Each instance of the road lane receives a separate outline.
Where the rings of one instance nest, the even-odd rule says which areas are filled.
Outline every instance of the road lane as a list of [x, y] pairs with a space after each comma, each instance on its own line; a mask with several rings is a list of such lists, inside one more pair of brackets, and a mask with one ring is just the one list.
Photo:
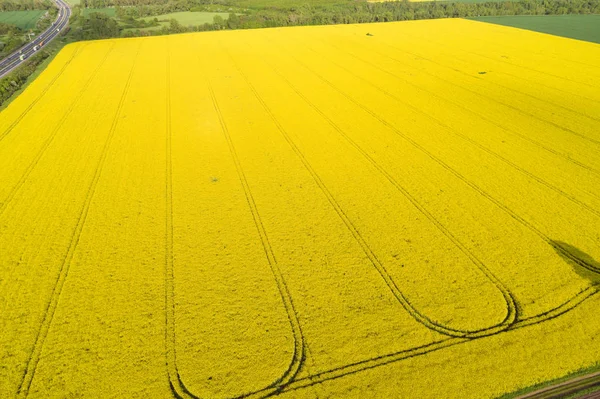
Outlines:
[[52, 24], [52, 25], [34, 39], [12, 53], [2, 60], [0, 62], [0, 79], [15, 69], [38, 51], [44, 46], [51, 42], [55, 38], [67, 27], [71, 14], [71, 10], [68, 4], [62, 0], [53, 0], [58, 8], [59, 9], [57, 18]]

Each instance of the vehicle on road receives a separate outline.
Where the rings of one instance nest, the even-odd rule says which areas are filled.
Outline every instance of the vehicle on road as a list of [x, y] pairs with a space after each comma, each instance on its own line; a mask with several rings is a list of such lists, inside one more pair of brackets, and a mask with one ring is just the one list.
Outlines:
[[71, 12], [70, 11], [69, 6], [60, 0], [52, 0], [58, 7], [58, 17], [55, 21], [51, 22], [51, 26], [45, 31], [40, 34], [36, 38], [33, 32], [28, 32], [27, 43], [23, 45], [23, 47], [17, 50], [0, 61], [0, 76], [1, 78], [20, 66], [19, 65], [33, 53], [38, 52], [44, 45], [53, 40], [60, 35], [63, 30], [63, 28], [68, 27], [68, 19]]

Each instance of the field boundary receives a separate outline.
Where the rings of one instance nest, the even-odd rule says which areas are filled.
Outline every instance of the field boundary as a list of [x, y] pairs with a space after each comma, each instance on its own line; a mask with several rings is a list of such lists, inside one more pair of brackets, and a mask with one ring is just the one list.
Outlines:
[[[480, 18], [478, 17], [466, 17], [461, 19], [475, 23], [493, 25], [498, 29], [516, 29], [524, 32], [553, 37], [558, 37], [565, 40], [577, 40], [577, 41], [594, 45], [596, 43], [574, 39], [558, 35], [554, 35], [543, 32], [503, 25], [485, 22], [474, 18]], [[562, 17], [566, 15], [577, 16], [583, 16], [600, 15], [600, 14], [538, 14], [530, 15], [526, 14], [516, 15], [495, 15], [483, 16], [486, 17], [537, 17]], [[531, 49], [532, 54], [540, 55], [557, 60], [565, 61], [565, 59], [553, 55]], [[574, 63], [598, 69], [600, 69], [600, 64], [590, 64], [572, 59], [567, 59], [568, 62]], [[498, 42], [491, 42], [498, 45]], [[516, 47], [510, 46], [514, 49]], [[508, 43], [502, 43], [510, 45]]]
[[[575, 372], [567, 376], [550, 381], [544, 382], [500, 396], [496, 399], [546, 399], [573, 398], [590, 399], [600, 397], [600, 374], [600, 364]], [[578, 381], [582, 381], [580, 385]]]
[[[153, 392], [182, 399], [235, 395], [235, 399], [368, 392], [428, 392], [432, 381], [414, 379], [424, 368], [435, 368], [433, 376], [451, 374], [456, 379], [434, 388], [442, 394], [459, 390], [471, 372], [484, 371], [473, 383], [489, 394], [523, 395], [518, 399], [543, 399], [600, 386], [600, 367], [506, 394], [522, 385], [555, 377], [598, 361], [592, 312], [600, 303], [600, 262], [596, 261], [595, 225], [600, 225], [600, 195], [592, 184], [597, 176], [578, 168], [586, 163], [600, 176], [600, 163], [594, 158], [595, 118], [584, 118], [485, 83], [480, 84], [382, 45], [376, 48], [410, 64], [406, 67], [364, 50], [377, 43], [356, 30], [356, 46], [340, 32], [330, 37], [307, 31], [308, 35], [216, 36], [203, 41], [185, 37], [137, 40], [122, 47], [113, 39], [97, 48], [87, 44], [67, 49], [46, 76], [10, 109], [0, 129], [0, 149], [24, 149], [14, 165], [7, 159], [6, 189], [0, 207], [8, 247], [5, 302], [10, 362], [8, 389], [17, 398], [65, 388], [85, 394], [116, 388], [122, 392]], [[589, 136], [585, 142], [495, 103], [425, 76], [436, 74], [517, 107]], [[545, 97], [535, 80], [549, 77], [493, 64], [534, 80], [532, 85], [514, 87]], [[514, 138], [520, 124], [530, 128], [538, 147]], [[482, 370], [501, 353], [516, 360], [500, 369]], [[547, 82], [595, 97], [593, 90], [552, 78]], [[564, 96], [566, 106], [581, 106], [584, 113], [596, 106], [574, 96]], [[438, 47], [409, 40], [408, 49], [428, 55]], [[579, 166], [545, 153], [543, 149], [574, 154]], [[445, 56], [439, 62], [467, 73], [472, 69]], [[506, 76], [479, 76], [474, 68], [473, 77], [482, 83], [488, 78], [510, 86]], [[135, 257], [140, 247], [157, 247], [159, 256]], [[513, 61], [546, 70], [534, 56]], [[119, 364], [118, 358], [138, 358], [144, 367]], [[98, 254], [88, 270], [79, 264], [89, 253]], [[131, 199], [112, 216], [122, 194]], [[552, 355], [573, 353], [581, 356], [550, 360]], [[565, 76], [585, 80], [577, 71], [564, 70]], [[489, 124], [475, 120], [479, 112], [492, 119]], [[90, 285], [98, 271], [103, 287]], [[105, 309], [106, 299], [116, 298], [115, 306]], [[139, 299], [131, 310], [125, 307], [134, 296]], [[107, 92], [98, 101], [93, 89]], [[191, 73], [200, 79], [190, 86]], [[75, 341], [64, 341], [63, 331]]]
[[[568, 13], [570, 14], [546, 15], [525, 15], [477, 16], [479, 17], [472, 16], [464, 18], [473, 21], [486, 23], [548, 35], [559, 36], [567, 39], [600, 44], [600, 30], [595, 32], [589, 29], [585, 19], [596, 19], [600, 23], [600, 15], [596, 14], [580, 14]], [[535, 20], [543, 20], [542, 25], [536, 25]], [[547, 26], [543, 22], [550, 22]], [[572, 21], [576, 19], [576, 24]], [[560, 25], [555, 23], [560, 21]], [[584, 29], [578, 30], [579, 27]]]
[[577, 377], [576, 377], [565, 382], [538, 390], [524, 395], [518, 396], [517, 399], [539, 399], [560, 398], [574, 394], [592, 388], [600, 386], [600, 371], [586, 375]]

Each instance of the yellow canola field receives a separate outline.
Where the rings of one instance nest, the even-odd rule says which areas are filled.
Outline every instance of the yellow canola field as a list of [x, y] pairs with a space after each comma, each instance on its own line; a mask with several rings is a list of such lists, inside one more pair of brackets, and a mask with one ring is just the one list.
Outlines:
[[235, 31], [76, 43], [65, 48], [35, 82], [0, 115], [0, 397], [205, 398], [429, 397], [492, 398], [597, 365], [600, 361], [599, 279], [600, 275], [600, 45], [477, 22], [454, 20]]

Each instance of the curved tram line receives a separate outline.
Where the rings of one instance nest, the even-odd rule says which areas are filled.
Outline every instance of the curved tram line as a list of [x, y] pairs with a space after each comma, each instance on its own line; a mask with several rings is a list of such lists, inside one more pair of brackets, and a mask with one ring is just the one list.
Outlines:
[[508, 328], [512, 324], [516, 321], [518, 314], [518, 310], [514, 296], [490, 270], [472, 253], [421, 204], [418, 201], [410, 192], [400, 185], [397, 180], [380, 165], [363, 149], [354, 141], [332, 120], [328, 117], [313, 103], [307, 98], [286, 78], [274, 67], [269, 64], [275, 73], [282, 78], [290, 88], [323, 118], [335, 130], [353, 147], [380, 173], [399, 191], [445, 236], [464, 254], [469, 258], [469, 259], [502, 294], [506, 303], [507, 313], [504, 320], [497, 325], [485, 329], [468, 332], [464, 337], [471, 337], [487, 335], [494, 331]]
[[[240, 395], [239, 398], [260, 397], [270, 396], [280, 391], [282, 387], [290, 383], [298, 373], [305, 358], [305, 345], [303, 335], [296, 311], [287, 285], [279, 267], [258, 211], [224, 119], [215, 97], [212, 85], [208, 81], [208, 87], [212, 101], [220, 122], [222, 131], [226, 139], [241, 184], [271, 270], [279, 291], [291, 328], [294, 340], [294, 347], [292, 359], [287, 369], [279, 378], [261, 390]], [[172, 189], [172, 147], [170, 81], [170, 59], [169, 50], [167, 49], [167, 157], [166, 204], [167, 208], [166, 241], [167, 246], [166, 259], [166, 333], [167, 365], [171, 388], [176, 397], [194, 399], [199, 398], [185, 386], [177, 369], [176, 347], [174, 284], [173, 255], [173, 212]]]
[[[300, 325], [288, 288], [279, 269], [267, 236], [222, 115], [215, 98], [213, 90], [209, 82], [209, 90], [233, 159], [268, 260], [279, 289], [293, 332], [295, 343], [293, 358], [288, 368], [281, 377], [266, 388], [245, 394], [239, 397], [266, 397], [285, 391], [304, 388], [322, 382], [405, 359], [415, 357], [472, 340], [542, 323], [569, 312], [599, 292], [597, 284], [590, 286], [566, 302], [542, 314], [513, 322], [516, 318], [516, 308], [506, 320], [513, 319], [502, 327], [481, 335], [449, 329], [429, 320], [415, 309], [405, 300], [409, 312], [418, 320], [433, 330], [454, 336], [425, 345], [361, 361], [299, 379], [295, 379], [303, 364], [305, 345]], [[128, 91], [135, 65], [135, 61], [128, 77], [110, 132], [106, 141], [77, 225], [74, 231], [71, 243], [63, 263], [25, 372], [19, 390], [19, 396], [26, 396], [34, 375], [44, 342], [55, 312], [63, 285], [68, 273], [70, 260], [77, 245], [87, 214], [118, 120], [123, 103]], [[166, 204], [167, 208], [166, 235], [166, 332], [167, 362], [172, 390], [176, 396], [196, 398], [185, 386], [177, 373], [175, 347], [173, 264], [173, 222], [170, 91], [167, 91], [167, 145]], [[326, 81], [331, 86], [423, 152], [510, 215], [530, 229], [564, 255], [578, 264], [596, 273], [600, 273], [599, 268], [579, 258], [552, 240], [539, 230], [485, 192], [385, 121]], [[375, 262], [379, 262], [307, 161], [268, 108], [244, 74], [239, 70], [259, 101], [318, 184], [365, 251], [370, 252]], [[0, 140], [7, 136], [58, 79], [77, 53], [79, 48], [35, 100], [0, 137]], [[170, 88], [170, 64], [167, 56], [167, 87]], [[510, 314], [511, 301], [506, 296]], [[334, 128], [347, 137], [334, 123]], [[374, 160], [368, 159], [377, 167]], [[378, 167], [381, 173], [388, 174]], [[369, 156], [357, 147], [360, 152]], [[384, 273], [383, 265], [379, 264]], [[44, 144], [42, 152], [46, 149]]]
[[[466, 337], [489, 333], [497, 329], [504, 329], [514, 322], [517, 316], [517, 309], [511, 294], [507, 291], [500, 289], [507, 305], [507, 313], [503, 321], [494, 326], [481, 330], [462, 330], [446, 326], [428, 317], [417, 309], [402, 292], [396, 283], [389, 274], [381, 262], [357, 229], [324, 183], [286, 131], [273, 114], [244, 73], [229, 55], [234, 65], [266, 112], [270, 117], [284, 138], [296, 154], [337, 213], [380, 275], [392, 293], [409, 314], [420, 323], [433, 330], [445, 335], [457, 337]], [[490, 275], [486, 274], [486, 278], [490, 279]], [[494, 280], [490, 281], [495, 284]]]
[[[543, 313], [518, 320], [516, 303], [507, 289], [503, 290], [510, 313], [511, 301], [515, 308], [511, 322], [495, 328], [476, 332], [462, 332], [441, 326], [423, 316], [403, 297], [398, 298], [413, 317], [432, 330], [449, 335], [449, 337], [435, 342], [397, 352], [379, 356], [301, 378], [295, 379], [298, 372], [304, 364], [304, 352], [306, 348], [295, 310], [284, 279], [276, 265], [274, 256], [232, 141], [214, 94], [213, 89], [209, 81], [209, 91], [237, 170], [243, 188], [263, 245], [281, 294], [295, 338], [295, 350], [292, 362], [281, 378], [265, 388], [238, 396], [238, 398], [273, 396], [281, 392], [305, 388], [323, 382], [406, 359], [412, 358], [470, 341], [500, 334], [549, 321], [574, 309], [599, 292], [600, 284], [593, 284], [560, 305]], [[166, 337], [168, 352], [168, 365], [171, 387], [175, 396], [179, 398], [198, 398], [184, 386], [177, 371], [175, 353], [174, 296], [172, 261], [173, 234], [172, 229], [172, 186], [170, 106], [170, 97], [168, 97], [167, 158], [167, 200], [168, 214], [167, 229], [167, 287], [166, 291], [167, 317], [167, 330]], [[364, 110], [412, 144], [478, 192], [534, 232], [566, 257], [593, 272], [600, 273], [597, 267], [581, 259], [553, 241], [538, 229], [523, 219], [416, 143], [362, 105]], [[355, 238], [369, 257], [380, 272], [386, 273], [381, 264], [377, 265], [377, 259], [300, 151], [292, 141], [249, 80], [232, 58], [234, 64], [258, 100], [315, 180]], [[354, 103], [359, 104], [316, 73], [304, 66]], [[388, 177], [388, 173], [369, 157], [379, 171]], [[488, 275], [485, 270], [481, 270], [495, 283], [501, 284], [492, 274]], [[392, 291], [398, 290], [392, 280], [392, 287], [386, 278], [382, 276]], [[348, 140], [350, 139], [334, 123], [332, 126]], [[350, 140], [351, 144], [357, 148], [362, 154], [368, 156], [357, 144]], [[398, 184], [397, 189], [403, 190]]]
[[[484, 336], [472, 338], [448, 338], [417, 347], [368, 359], [299, 379], [294, 381], [283, 389], [284, 392], [308, 387], [319, 383], [357, 373], [366, 370], [403, 360], [423, 355], [473, 340], [484, 339]], [[600, 284], [595, 284], [588, 287], [564, 303], [543, 314], [523, 319], [515, 323], [506, 330], [497, 332], [489, 335], [498, 335], [514, 330], [540, 324], [560, 316], [576, 308], [587, 300], [600, 292]]]
[[[471, 341], [507, 333], [511, 331], [541, 324], [550, 321], [575, 309], [589, 299], [600, 293], [600, 282], [586, 288], [576, 295], [558, 306], [541, 314], [523, 319], [516, 322], [507, 329], [497, 331], [488, 335], [469, 338], [450, 337], [423, 345], [363, 360], [297, 379], [292, 377], [287, 382], [281, 381], [278, 385], [247, 393], [239, 396], [234, 399], [249, 398], [265, 398], [289, 391], [307, 388], [317, 384], [393, 363], [423, 355]], [[183, 385], [178, 374], [173, 374], [170, 370], [171, 386], [174, 395], [178, 398], [199, 398], [189, 392]], [[174, 337], [166, 335], [167, 346], [172, 346]], [[175, 384], [172, 377], [176, 378]], [[172, 303], [172, 299], [168, 300]]]

